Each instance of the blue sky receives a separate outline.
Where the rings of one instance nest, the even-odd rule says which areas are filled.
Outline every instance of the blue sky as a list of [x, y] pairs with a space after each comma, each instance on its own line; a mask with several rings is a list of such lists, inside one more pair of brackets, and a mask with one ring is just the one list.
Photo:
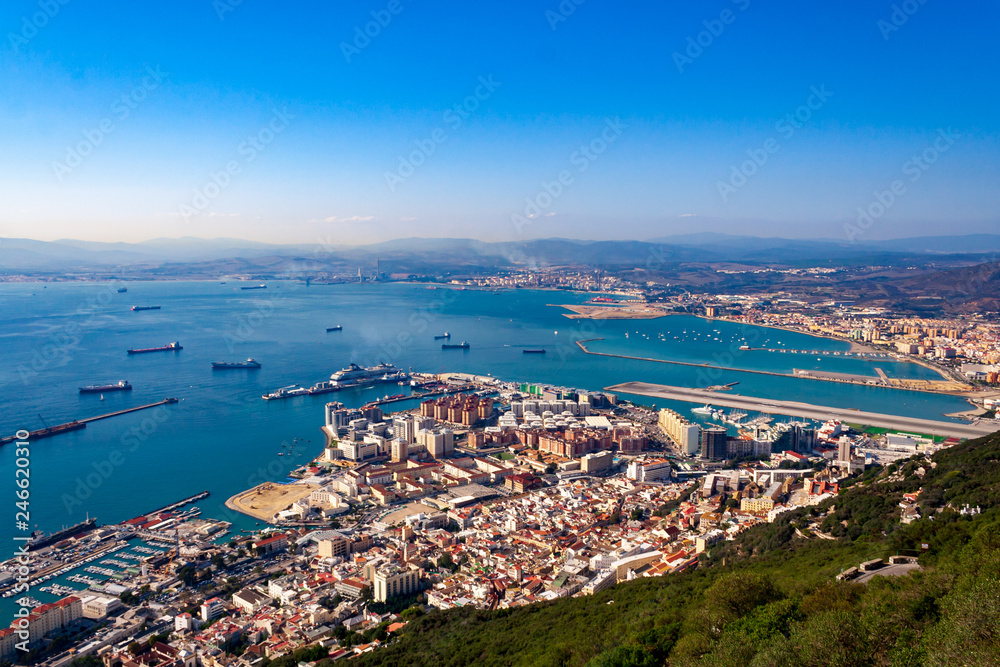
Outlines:
[[[0, 236], [138, 241], [163, 236], [237, 237], [274, 242], [302, 242], [324, 237], [355, 244], [408, 236], [444, 236], [502, 240], [540, 237], [639, 238], [705, 231], [769, 236], [843, 238], [864, 209], [878, 214], [861, 229], [866, 238], [995, 231], [1000, 200], [995, 36], [1000, 8], [994, 3], [841, 1], [777, 3], [759, 0], [613, 3], [604, 0], [470, 3], [403, 0], [284, 2], [210, 0], [131, 4], [72, 0], [10, 0], [0, 10]], [[882, 211], [876, 204], [895, 184], [897, 193]]]

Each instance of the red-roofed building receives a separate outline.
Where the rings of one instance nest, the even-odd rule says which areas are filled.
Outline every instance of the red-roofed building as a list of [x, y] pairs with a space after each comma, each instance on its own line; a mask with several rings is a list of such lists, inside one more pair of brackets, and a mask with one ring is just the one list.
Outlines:
[[267, 556], [282, 552], [288, 547], [288, 537], [284, 534], [277, 534], [277, 535], [254, 542], [254, 547], [259, 555]]

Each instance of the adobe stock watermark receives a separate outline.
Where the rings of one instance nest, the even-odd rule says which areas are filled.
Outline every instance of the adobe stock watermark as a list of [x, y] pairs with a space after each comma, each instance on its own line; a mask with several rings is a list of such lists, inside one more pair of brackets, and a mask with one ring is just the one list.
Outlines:
[[[575, 182], [574, 172], [569, 169], [562, 169], [552, 181], [542, 181], [540, 190], [533, 196], [525, 198], [525, 205], [522, 211], [511, 214], [511, 221], [518, 233], [522, 233], [524, 227], [540, 216], [562, 195], [566, 188]], [[583, 173], [617, 140], [628, 126], [617, 117], [613, 119], [606, 119], [604, 129], [591, 141], [582, 145], [569, 156], [570, 166], [575, 167], [576, 173]]]
[[58, 15], [62, 7], [68, 4], [70, 0], [40, 0], [37, 4], [39, 10], [30, 15], [22, 16], [20, 31], [7, 33], [8, 42], [14, 52], [19, 54], [21, 48], [27, 46], [30, 40], [37, 36], [40, 30], [46, 27], [53, 18]]
[[383, 172], [388, 189], [393, 192], [435, 153], [438, 147], [449, 139], [448, 128], [454, 131], [461, 129], [470, 115], [478, 109], [483, 102], [487, 101], [502, 84], [494, 80], [492, 74], [478, 77], [478, 84], [471, 95], [467, 96], [463, 101], [446, 110], [442, 116], [443, 126], [436, 127], [425, 139], [414, 140], [415, 149], [405, 156], [399, 155], [396, 170]]
[[586, 2], [586, 0], [562, 0], [555, 10], [546, 10], [544, 16], [554, 32], [560, 24], [568, 20], [575, 12], [577, 8]]
[[[716, 186], [723, 203], [727, 203], [730, 197], [746, 184], [768, 161], [770, 157], [779, 151], [782, 146], [775, 135], [765, 140], [760, 147], [747, 149], [746, 153], [749, 159], [737, 164], [731, 164], [729, 180], [725, 181], [718, 180]], [[791, 139], [834, 94], [826, 88], [824, 83], [818, 87], [812, 86], [805, 103], [776, 123], [775, 132], [786, 141]]]
[[273, 111], [271, 120], [237, 146], [237, 153], [241, 159], [229, 160], [221, 170], [209, 172], [209, 178], [203, 186], [194, 190], [190, 204], [180, 204], [179, 212], [186, 222], [190, 222], [190, 218], [201, 213], [231, 184], [233, 177], [241, 173], [244, 166], [252, 162], [274, 141], [275, 137], [286, 129], [290, 120], [296, 117], [285, 108]]
[[104, 308], [111, 304], [118, 289], [124, 285], [122, 281], [114, 280], [102, 286], [101, 290], [95, 294], [90, 294], [75, 310], [73, 315], [83, 318], [82, 322], [72, 318], [51, 332], [44, 341], [40, 341], [32, 351], [30, 357], [23, 356], [17, 366], [16, 370], [20, 380], [25, 385], [36, 383], [40, 373], [57, 364], [67, 364], [72, 358], [71, 352], [79, 347], [83, 330], [96, 324], [104, 312]]
[[926, 0], [905, 0], [898, 4], [893, 4], [888, 19], [880, 19], [875, 23], [883, 37], [883, 40], [887, 42], [892, 34], [899, 31], [920, 8], [928, 1]]
[[123, 94], [113, 102], [110, 108], [110, 115], [100, 120], [95, 127], [83, 130], [83, 139], [74, 146], [67, 146], [63, 162], [53, 161], [52, 166], [56, 178], [61, 182], [103, 143], [106, 137], [116, 129], [117, 124], [129, 118], [134, 110], [146, 99], [150, 92], [156, 89], [169, 74], [162, 72], [159, 65], [154, 69], [147, 65], [146, 70], [147, 74], [138, 85], [128, 92]]
[[135, 452], [168, 420], [170, 415], [165, 406], [161, 405], [147, 412], [139, 424], [133, 426], [121, 435], [119, 440], [121, 447], [113, 449], [101, 460], [92, 462], [89, 469], [85, 468], [74, 480], [75, 486], [72, 493], [63, 493], [60, 499], [67, 513], [71, 513], [75, 507], [80, 506], [112, 476], [126, 462], [128, 455]]
[[[893, 207], [896, 202], [908, 192], [906, 181], [897, 178], [884, 190], [876, 190], [873, 194], [873, 200], [866, 206], [858, 208], [858, 214], [855, 223], [844, 223], [844, 232], [847, 239], [852, 243], [862, 236]], [[904, 162], [901, 168], [902, 174], [911, 183], [917, 182], [940, 158], [942, 154], [948, 152], [961, 135], [950, 128], [946, 130], [939, 128], [935, 139], [923, 151]]]
[[227, 14], [232, 13], [238, 6], [242, 4], [243, 0], [213, 0], [212, 6], [216, 13], [220, 21], [224, 21]]
[[[704, 20], [702, 24], [705, 28], [695, 35], [687, 37], [687, 43], [683, 53], [679, 51], [673, 52], [672, 57], [679, 73], [683, 74], [686, 67], [702, 56], [706, 49], [710, 48], [725, 31], [727, 26], [734, 23], [739, 14], [728, 7], [719, 12], [718, 17]], [[743, 13], [750, 6], [751, 0], [730, 0]]]
[[372, 40], [378, 37], [390, 24], [395, 16], [399, 15], [405, 8], [401, 0], [389, 0], [384, 9], [371, 11], [372, 20], [362, 25], [355, 26], [353, 38], [350, 43], [343, 41], [339, 45], [346, 62], [350, 64], [352, 60], [371, 44]]

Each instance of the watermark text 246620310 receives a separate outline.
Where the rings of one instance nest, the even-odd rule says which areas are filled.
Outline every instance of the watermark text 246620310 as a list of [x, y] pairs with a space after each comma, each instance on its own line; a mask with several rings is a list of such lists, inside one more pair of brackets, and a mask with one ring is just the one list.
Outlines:
[[[31, 575], [30, 560], [28, 549], [28, 542], [31, 536], [30, 531], [30, 452], [29, 433], [23, 429], [16, 432], [14, 479], [15, 485], [14, 541], [17, 546], [15, 553], [18, 565], [15, 575], [16, 584], [14, 590], [15, 594], [26, 594], [30, 592], [29, 584]], [[19, 608], [11, 627], [20, 641], [14, 645], [19, 650], [27, 652], [30, 635], [30, 605], [26, 599], [24, 603], [19, 602]]]

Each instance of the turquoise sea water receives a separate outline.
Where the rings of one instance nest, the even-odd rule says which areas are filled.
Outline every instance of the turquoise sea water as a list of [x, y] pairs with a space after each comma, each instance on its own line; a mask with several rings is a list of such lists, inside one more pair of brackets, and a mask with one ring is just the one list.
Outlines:
[[[846, 343], [794, 333], [680, 316], [641, 321], [570, 320], [549, 304], [586, 302], [591, 296], [548, 291], [464, 291], [405, 284], [309, 286], [271, 281], [267, 290], [240, 291], [238, 282], [128, 282], [128, 293], [118, 294], [113, 283], [0, 284], [0, 432], [5, 435], [156, 401], [168, 396], [180, 397], [181, 403], [92, 423], [86, 429], [42, 440], [31, 447], [31, 524], [47, 531], [82, 520], [88, 512], [103, 524], [118, 522], [208, 489], [213, 495], [197, 504], [205, 515], [233, 519], [221, 505], [230, 495], [264, 480], [283, 480], [294, 465], [304, 463], [322, 450], [323, 404], [334, 399], [356, 407], [379, 395], [409, 392], [398, 385], [264, 402], [260, 394], [290, 384], [312, 385], [351, 362], [367, 365], [385, 361], [421, 372], [457, 371], [595, 390], [631, 379], [690, 387], [737, 381], [739, 393], [931, 418], [966, 408], [964, 400], [946, 396], [585, 355], [573, 342], [578, 339], [603, 338], [588, 345], [596, 351], [786, 372], [802, 367], [873, 375], [875, 365], [891, 376], [932, 377], [925, 368], [899, 362], [738, 351], [740, 339], [753, 339], [754, 345], [816, 350], [848, 350]], [[98, 396], [78, 394], [80, 385], [114, 382], [129, 379], [135, 390]], [[0, 489], [13, 489], [14, 452], [11, 446], [0, 447]], [[212, 371], [211, 361], [240, 361], [252, 356], [263, 364], [261, 371]], [[183, 351], [127, 356], [126, 348], [161, 346], [177, 339]], [[13, 545], [14, 509], [12, 501], [0, 526], [0, 545]], [[453, 342], [469, 341], [471, 350], [442, 351], [434, 334], [450, 331]], [[299, 457], [277, 457], [280, 446], [300, 437]], [[689, 411], [691, 406], [633, 396], [639, 402]], [[131, 305], [161, 305], [160, 311], [130, 312]], [[523, 347], [546, 347], [547, 355], [522, 355]], [[253, 527], [254, 521], [239, 516], [233, 530]], [[326, 327], [339, 324], [344, 331], [325, 333]]]

